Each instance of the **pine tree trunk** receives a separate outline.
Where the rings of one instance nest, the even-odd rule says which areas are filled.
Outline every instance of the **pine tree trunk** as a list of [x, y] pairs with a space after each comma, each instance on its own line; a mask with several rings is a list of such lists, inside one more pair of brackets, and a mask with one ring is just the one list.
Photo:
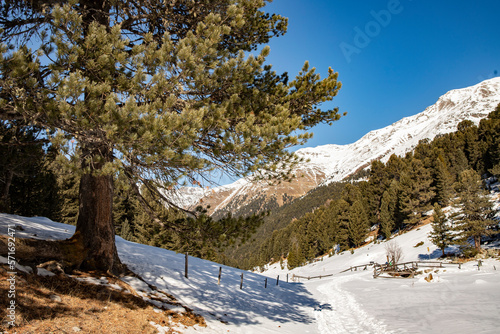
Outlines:
[[[71, 239], [75, 241], [76, 247], [84, 249], [83, 260], [79, 268], [86, 270], [100, 270], [112, 273], [116, 273], [120, 271], [122, 266], [118, 256], [115, 241], [115, 231], [113, 223], [113, 214], [112, 210], [113, 196], [113, 176], [100, 173], [105, 161], [111, 161], [112, 157], [112, 153], [109, 149], [101, 147], [97, 148], [94, 147], [90, 149], [87, 148], [83, 150], [83, 156], [91, 159], [83, 159], [82, 168], [90, 167], [90, 173], [84, 174], [81, 179], [79, 197], [80, 203], [76, 231]], [[100, 158], [104, 161], [99, 162]]]
[[479, 236], [474, 236], [474, 240], [475, 248], [478, 252], [479, 251], [481, 250], [481, 237]]
[[[71, 239], [75, 240], [76, 248], [83, 247], [84, 251], [83, 258], [80, 268], [86, 270], [100, 270], [112, 273], [119, 273], [123, 267], [119, 259], [115, 242], [115, 231], [113, 223], [113, 176], [101, 172], [105, 163], [113, 161], [113, 155], [112, 148], [106, 146], [105, 135], [97, 132], [91, 133], [90, 142], [82, 143], [82, 169], [90, 171], [81, 177], [79, 193], [79, 210], [76, 231]], [[89, 26], [94, 22], [109, 27], [108, 15], [110, 8], [110, 2], [99, 0], [81, 0], [79, 4], [83, 7], [82, 19], [84, 27], [84, 36], [87, 37]], [[89, 77], [97, 82], [101, 81], [99, 77], [94, 78], [94, 74], [88, 73]], [[85, 99], [89, 98], [86, 92]]]

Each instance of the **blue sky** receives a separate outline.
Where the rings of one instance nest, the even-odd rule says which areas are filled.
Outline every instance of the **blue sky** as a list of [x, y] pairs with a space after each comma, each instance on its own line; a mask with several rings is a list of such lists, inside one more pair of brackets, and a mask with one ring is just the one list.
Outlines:
[[321, 125], [313, 129], [315, 135], [305, 146], [315, 146], [327, 144], [346, 144], [354, 142], [370, 131], [388, 126], [402, 118], [422, 111], [449, 90], [470, 86], [497, 75], [500, 68], [500, 0], [481, 1], [375, 0], [352, 1], [328, 0], [275, 0], [265, 8], [272, 13], [277, 13], [289, 18], [287, 35], [270, 40], [271, 53], [267, 60], [278, 73], [287, 71], [291, 77], [298, 73], [306, 60], [325, 78], [329, 66], [339, 73], [339, 79], [343, 85], [337, 97], [322, 107], [329, 108], [337, 106], [349, 114], [331, 126]]

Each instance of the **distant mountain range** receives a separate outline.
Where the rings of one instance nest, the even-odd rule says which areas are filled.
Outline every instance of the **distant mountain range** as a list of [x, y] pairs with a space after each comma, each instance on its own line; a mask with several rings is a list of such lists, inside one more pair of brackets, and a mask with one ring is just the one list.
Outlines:
[[180, 206], [186, 208], [192, 208], [198, 205], [206, 206], [210, 205], [209, 213], [216, 216], [230, 212], [235, 215], [244, 215], [280, 206], [293, 199], [302, 196], [312, 189], [324, 184], [342, 180], [357, 171], [368, 167], [373, 160], [387, 161], [392, 154], [402, 155], [414, 149], [419, 141], [427, 138], [431, 140], [438, 135], [456, 131], [458, 124], [464, 120], [470, 120], [476, 124], [494, 110], [500, 101], [500, 76], [467, 88], [452, 90], [440, 97], [437, 102], [416, 115], [404, 118], [390, 126], [370, 132], [354, 143], [346, 145], [324, 145], [313, 148], [303, 148], [295, 152], [306, 161], [298, 166], [295, 171], [297, 178], [290, 183], [286, 182], [272, 186], [264, 182], [252, 182], [250, 177], [241, 179], [231, 184], [211, 189], [185, 187], [181, 189], [173, 200]]

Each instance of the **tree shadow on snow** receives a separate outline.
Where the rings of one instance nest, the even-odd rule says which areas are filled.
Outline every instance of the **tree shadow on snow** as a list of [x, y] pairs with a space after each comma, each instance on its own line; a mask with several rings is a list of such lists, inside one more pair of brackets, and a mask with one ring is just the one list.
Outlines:
[[424, 261], [435, 260], [441, 258], [442, 254], [442, 253], [441, 249], [436, 249], [431, 253], [424, 254], [420, 254], [419, 253], [418, 258], [420, 261]]
[[[212, 317], [226, 324], [239, 326], [256, 325], [270, 320], [277, 323], [310, 323], [314, 321], [313, 317], [309, 315], [310, 310], [327, 308], [315, 299], [302, 283], [288, 283], [281, 281], [276, 286], [276, 279], [268, 278], [267, 289], [265, 285], [265, 276], [236, 270], [232, 267], [230, 273], [223, 273], [221, 285], [217, 285], [217, 275], [213, 275], [218, 272], [220, 266], [214, 263], [213, 268], [191, 268], [188, 280], [180, 272], [175, 274], [175, 279], [182, 282], [174, 285], [162, 281], [156, 270], [161, 270], [163, 266], [153, 266], [149, 263], [148, 268], [132, 268], [142, 272], [142, 277], [151, 284], [156, 285], [161, 291], [165, 287], [164, 291], [176, 297], [180, 297], [181, 302], [192, 309], [194, 313], [207, 317]], [[244, 273], [243, 287], [240, 289], [241, 272]], [[188, 296], [189, 301], [183, 300], [183, 296]]]

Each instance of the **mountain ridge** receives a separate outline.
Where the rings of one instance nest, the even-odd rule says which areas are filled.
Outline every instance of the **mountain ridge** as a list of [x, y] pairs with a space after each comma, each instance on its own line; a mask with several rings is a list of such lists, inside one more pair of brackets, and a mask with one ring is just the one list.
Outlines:
[[318, 186], [342, 180], [359, 170], [368, 167], [373, 160], [387, 161], [392, 154], [403, 155], [412, 150], [420, 140], [427, 139], [432, 140], [437, 136], [455, 131], [459, 123], [464, 120], [470, 120], [476, 125], [492, 111], [500, 101], [500, 76], [469, 87], [448, 91], [433, 104], [420, 113], [406, 117], [386, 127], [370, 131], [354, 143], [344, 145], [328, 144], [315, 147], [302, 148], [296, 151], [297, 155], [306, 161], [298, 165], [294, 172], [297, 177], [293, 181], [271, 186], [264, 182], [252, 182], [250, 177], [240, 179], [231, 184], [209, 189], [198, 188], [180, 189], [178, 205], [191, 209], [199, 205], [210, 206], [209, 213], [217, 217], [230, 212], [234, 215], [247, 215], [285, 204], [289, 200], [302, 196]]

